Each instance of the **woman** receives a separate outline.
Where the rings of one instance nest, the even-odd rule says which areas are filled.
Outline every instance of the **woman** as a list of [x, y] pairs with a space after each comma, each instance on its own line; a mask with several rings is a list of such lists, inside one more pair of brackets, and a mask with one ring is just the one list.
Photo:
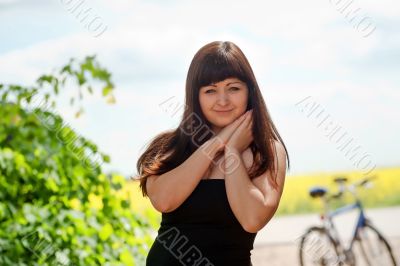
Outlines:
[[210, 265], [219, 266], [252, 266], [250, 257], [256, 233], [265, 226], [275, 213], [282, 194], [286, 172], [286, 157], [290, 168], [286, 148], [270, 117], [254, 75], [246, 57], [234, 43], [215, 41], [204, 46], [195, 55], [190, 65], [186, 81], [185, 108], [182, 121], [176, 129], [162, 133], [155, 137], [138, 160], [137, 165], [143, 196], [148, 196], [154, 208], [162, 213], [162, 219], [157, 237], [150, 250], [146, 260], [146, 266]]

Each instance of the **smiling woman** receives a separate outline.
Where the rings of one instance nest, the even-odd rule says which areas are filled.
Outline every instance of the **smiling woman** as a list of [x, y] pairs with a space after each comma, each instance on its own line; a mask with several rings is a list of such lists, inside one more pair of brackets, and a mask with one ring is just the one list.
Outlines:
[[200, 88], [199, 99], [201, 110], [207, 120], [212, 123], [212, 130], [217, 133], [225, 126], [234, 119], [238, 117], [246, 111], [248, 99], [248, 89], [246, 84], [237, 78], [228, 78], [220, 82], [211, 84], [208, 86], [204, 86]]
[[148, 196], [154, 208], [162, 213], [162, 219], [158, 234], [149, 252], [146, 263], [147, 266], [205, 265], [224, 266], [252, 266], [250, 256], [256, 234], [273, 216], [278, 206], [283, 188], [286, 171], [286, 162], [289, 158], [282, 140], [271, 119], [250, 65], [242, 51], [233, 43], [216, 41], [203, 46], [195, 55], [190, 65], [186, 81], [186, 108], [178, 128], [160, 134], [154, 138], [136, 163], [143, 196]]

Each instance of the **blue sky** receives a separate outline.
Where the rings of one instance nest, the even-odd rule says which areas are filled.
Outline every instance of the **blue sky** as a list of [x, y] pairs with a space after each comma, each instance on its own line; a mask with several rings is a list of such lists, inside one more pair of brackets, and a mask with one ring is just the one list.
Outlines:
[[[0, 82], [31, 84], [40, 75], [67, 62], [70, 57], [81, 58], [90, 54], [97, 54], [99, 61], [112, 72], [116, 87], [116, 105], [106, 105], [99, 95], [85, 98], [86, 113], [79, 120], [73, 119], [73, 112], [64, 101], [57, 109], [79, 133], [99, 144], [101, 150], [109, 154], [112, 161], [104, 169], [118, 171], [125, 175], [136, 174], [136, 161], [144, 144], [160, 132], [177, 126], [182, 113], [173, 116], [158, 105], [170, 97], [183, 104], [186, 74], [193, 56], [204, 44], [217, 40], [228, 40], [237, 44], [249, 59], [272, 117], [288, 148], [292, 168], [289, 174], [296, 174], [337, 170], [363, 170], [340, 147], [327, 137], [317, 118], [307, 115], [313, 103], [317, 103], [322, 113], [350, 139], [357, 149], [354, 155], [361, 160], [366, 153], [371, 166], [382, 167], [400, 164], [400, 142], [398, 138], [400, 130], [400, 33], [400, 4], [396, 1], [353, 1], [346, 11], [339, 11], [347, 1], [260, 1], [233, 2], [229, 1], [83, 1], [81, 6], [107, 30], [97, 37], [80, 22], [71, 8], [78, 0], [47, 1], [43, 0], [0, 0], [0, 34], [2, 38], [0, 46]], [[352, 22], [346, 13], [351, 11], [357, 14]], [[66, 88], [64, 97], [74, 92], [74, 87]], [[297, 104], [306, 98], [307, 106]]]

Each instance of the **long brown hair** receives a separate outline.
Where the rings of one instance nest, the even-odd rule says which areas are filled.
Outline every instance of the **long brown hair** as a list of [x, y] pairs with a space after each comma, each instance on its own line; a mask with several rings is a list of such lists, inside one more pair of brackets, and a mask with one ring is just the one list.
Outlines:
[[[165, 131], [154, 137], [138, 160], [136, 166], [143, 196], [147, 196], [146, 183], [148, 177], [152, 175], [160, 175], [175, 168], [184, 162], [196, 149], [213, 136], [213, 132], [207, 131], [211, 126], [209, 122], [204, 116], [201, 110], [199, 100], [199, 88], [230, 78], [235, 77], [246, 83], [249, 91], [246, 110], [253, 109], [253, 141], [249, 146], [254, 156], [254, 161], [248, 175], [252, 179], [268, 170], [275, 172], [276, 153], [274, 140], [281, 142], [285, 149], [289, 168], [290, 162], [286, 147], [270, 117], [252, 69], [246, 57], [239, 47], [230, 41], [215, 41], [205, 45], [195, 54], [188, 71], [186, 82], [185, 108], [182, 120], [176, 129]], [[276, 175], [272, 181], [276, 182]]]

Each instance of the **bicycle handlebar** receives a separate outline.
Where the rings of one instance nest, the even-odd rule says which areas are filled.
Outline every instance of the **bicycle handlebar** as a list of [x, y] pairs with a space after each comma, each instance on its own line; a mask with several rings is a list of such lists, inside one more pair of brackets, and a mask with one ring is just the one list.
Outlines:
[[377, 177], [376, 175], [372, 175], [374, 176], [369, 176], [356, 182], [346, 185], [345, 183], [349, 180], [345, 177], [338, 177], [334, 179], [334, 182], [338, 184], [339, 186], [339, 190], [337, 193], [329, 195], [327, 198], [328, 201], [332, 199], [337, 199], [341, 197], [347, 189], [349, 191], [354, 195], [355, 195], [355, 188], [357, 187], [364, 186]]
[[370, 176], [363, 179], [359, 181], [354, 183], [355, 186], [363, 186], [365, 185], [372, 180], [377, 178], [377, 176], [375, 175], [371, 176]]

